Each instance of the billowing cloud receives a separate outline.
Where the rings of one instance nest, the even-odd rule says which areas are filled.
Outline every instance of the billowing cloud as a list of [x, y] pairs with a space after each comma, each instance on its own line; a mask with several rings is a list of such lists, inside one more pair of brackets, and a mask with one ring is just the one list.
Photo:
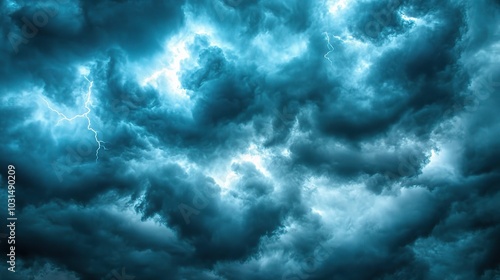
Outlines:
[[[500, 194], [499, 127], [497, 113], [500, 102], [500, 3], [496, 1], [331, 0], [311, 1], [294, 0], [76, 1], [55, 0], [35, 2], [9, 0], [1, 3], [2, 63], [0, 67], [1, 181], [2, 221], [7, 219], [7, 165], [16, 166], [16, 272], [11, 272], [4, 256], [0, 272], [2, 279], [439, 279], [497, 279], [500, 275]], [[11, 251], [5, 226], [0, 235], [2, 253]]]

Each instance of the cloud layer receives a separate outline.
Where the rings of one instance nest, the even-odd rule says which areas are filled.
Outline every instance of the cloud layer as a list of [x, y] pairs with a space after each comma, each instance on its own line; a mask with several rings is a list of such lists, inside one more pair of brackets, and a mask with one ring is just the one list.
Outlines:
[[[492, 0], [466, 1], [363, 0], [281, 1], [273, 0], [71, 1], [55, 0], [32, 3], [8, 0], [1, 4], [2, 61], [0, 105], [2, 186], [6, 186], [7, 164], [16, 166], [17, 248], [17, 273], [8, 272], [4, 261], [0, 273], [2, 279], [365, 279], [497, 279], [500, 275], [500, 158], [498, 110], [500, 103], [500, 2]], [[91, 101], [86, 117], [68, 121], [59, 119], [84, 114], [87, 100]], [[2, 206], [8, 198], [5, 190], [0, 195]], [[1, 239], [2, 252], [8, 251], [5, 239]]]

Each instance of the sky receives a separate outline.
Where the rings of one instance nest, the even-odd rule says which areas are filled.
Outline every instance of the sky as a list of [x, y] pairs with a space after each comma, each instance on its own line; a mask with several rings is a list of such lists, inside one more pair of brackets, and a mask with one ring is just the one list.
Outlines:
[[500, 117], [500, 0], [174, 0], [152, 1], [106, 0], [55, 0], [30, 1], [0, 0], [0, 125], [0, 200], [2, 225], [7, 224], [8, 166], [15, 165], [16, 235], [16, 272], [8, 271], [7, 227], [0, 228], [0, 279], [45, 280], [103, 279], [312, 280], [359, 279], [500, 280]]

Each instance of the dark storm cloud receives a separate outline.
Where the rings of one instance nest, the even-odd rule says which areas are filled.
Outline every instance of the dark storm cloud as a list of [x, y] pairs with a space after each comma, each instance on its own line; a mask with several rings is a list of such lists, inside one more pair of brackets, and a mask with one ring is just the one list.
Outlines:
[[229, 121], [238, 123], [247, 120], [252, 116], [251, 106], [256, 97], [254, 95], [256, 83], [249, 79], [251, 69], [245, 69], [245, 72], [241, 73], [237, 66], [227, 62], [221, 50], [215, 47], [209, 47], [200, 52], [198, 60], [200, 68], [193, 72], [184, 73], [183, 76], [190, 80], [184, 82], [185, 88], [194, 92], [192, 97], [196, 104], [193, 110], [193, 118], [200, 122], [200, 126], [206, 126], [211, 127]]
[[[267, 194], [273, 191], [272, 186], [269, 182], [262, 181], [254, 167], [250, 166], [235, 167], [238, 173], [243, 173], [242, 182], [238, 189], [223, 200], [220, 194], [219, 188], [212, 179], [193, 174], [188, 174], [176, 166], [167, 166], [153, 173], [161, 175], [161, 177], [151, 178], [143, 200], [138, 207], [146, 219], [156, 214], [165, 220], [166, 224], [177, 229], [181, 238], [187, 238], [196, 249], [195, 258], [211, 264], [217, 261], [229, 259], [240, 259], [256, 252], [259, 239], [265, 235], [271, 234], [278, 229], [281, 222], [283, 207], [279, 201], [279, 197], [273, 198]], [[179, 205], [179, 201], [186, 202]], [[261, 217], [267, 217], [263, 221]]]
[[[314, 166], [316, 172], [328, 174], [342, 178], [354, 179], [361, 175], [390, 174], [398, 177], [403, 176], [412, 176], [417, 174], [421, 167], [427, 163], [428, 155], [426, 155], [424, 150], [419, 150], [418, 147], [400, 147], [392, 153], [385, 150], [374, 150], [372, 146], [364, 149], [353, 147], [345, 147], [334, 145], [330, 142], [322, 143], [318, 146], [319, 141], [310, 138], [302, 142], [295, 143], [291, 147], [291, 151], [295, 157], [294, 163], [310, 167]], [[395, 145], [402, 145], [398, 143]]]
[[[111, 279], [120, 273], [143, 279], [342, 279], [495, 279], [500, 273], [498, 195], [499, 170], [497, 109], [499, 102], [500, 74], [498, 44], [499, 1], [334, 1], [219, 0], [215, 1], [45, 1], [34, 3], [2, 2], [2, 48], [0, 124], [3, 128], [0, 164], [15, 164], [18, 220], [17, 237], [18, 274], [11, 274], [2, 264], [2, 279], [29, 279], [34, 276], [44, 279]], [[96, 161], [97, 143], [84, 118], [57, 123], [58, 116], [42, 99], [69, 116], [83, 113], [89, 83], [83, 76], [93, 81], [90, 120], [103, 146]]]
[[[162, 41], [182, 24], [183, 16], [180, 1], [133, 2], [129, 1], [79, 2], [55, 1], [43, 1], [37, 4], [28, 4], [22, 1], [17, 5], [8, 2], [3, 5], [10, 8], [1, 9], [5, 15], [5, 20], [3, 32], [6, 39], [3, 46], [6, 56], [2, 58], [1, 79], [2, 83], [7, 85], [22, 79], [27, 79], [31, 83], [42, 85], [50, 97], [60, 101], [68, 101], [72, 82], [77, 76], [77, 70], [75, 64], [85, 63], [100, 56], [108, 49], [116, 47], [125, 50], [130, 57], [138, 57], [145, 52], [150, 53], [160, 50]], [[37, 16], [48, 18], [37, 25]], [[151, 20], [148, 22], [141, 21], [146, 15]]]

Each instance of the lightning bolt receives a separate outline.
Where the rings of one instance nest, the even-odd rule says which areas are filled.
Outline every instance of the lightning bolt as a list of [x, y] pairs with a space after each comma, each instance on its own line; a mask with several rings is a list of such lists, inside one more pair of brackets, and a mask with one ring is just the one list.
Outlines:
[[323, 33], [325, 35], [325, 39], [327, 42], [327, 46], [329, 51], [323, 57], [329, 61], [332, 66], [333, 64], [333, 63], [331, 59], [328, 56], [334, 49], [330, 42], [330, 37], [327, 31]]
[[106, 147], [102, 144], [106, 142], [99, 140], [98, 133], [92, 126], [91, 121], [88, 115], [91, 111], [92, 100], [91, 99], [92, 93], [93, 81], [90, 81], [85, 75], [84, 77], [89, 83], [88, 92], [87, 90], [86, 99], [84, 105], [86, 112], [82, 114], [76, 115], [72, 117], [68, 117], [64, 114], [53, 108], [50, 104], [46, 99], [42, 97], [48, 108], [52, 111], [56, 113], [61, 117], [56, 124], [58, 124], [62, 121], [66, 121], [70, 122], [76, 119], [81, 118], [85, 118], [87, 121], [87, 129], [93, 133], [95, 140], [97, 144], [96, 154], [96, 163], [99, 157], [99, 152], [101, 148], [106, 149]]

